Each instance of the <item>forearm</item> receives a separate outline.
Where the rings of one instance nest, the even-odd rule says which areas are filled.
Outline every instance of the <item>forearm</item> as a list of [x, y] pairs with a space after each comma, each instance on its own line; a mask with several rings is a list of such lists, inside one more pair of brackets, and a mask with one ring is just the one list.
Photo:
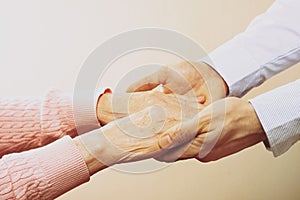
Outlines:
[[208, 63], [219, 72], [229, 86], [229, 95], [234, 96], [241, 97], [254, 87], [259, 85], [269, 78], [300, 61], [300, 26], [298, 22], [300, 17], [299, 10], [300, 6], [300, 2], [296, 0], [277, 0], [267, 12], [255, 18], [244, 32], [225, 43], [209, 54], [210, 59], [204, 59], [204, 61]]
[[73, 139], [74, 144], [76, 145], [79, 151], [82, 156], [83, 159], [86, 164], [87, 167], [89, 171], [89, 174], [92, 175], [108, 167], [109, 166], [107, 166], [101, 162], [90, 153], [92, 152], [88, 149], [92, 147], [88, 147], [79, 137]]
[[74, 121], [72, 116], [73, 114], [72, 110], [71, 97], [62, 93], [55, 91], [49, 91], [45, 96], [40, 98], [36, 97], [3, 98], [0, 99], [0, 109], [1, 115], [0, 120], [1, 124], [0, 129], [0, 138], [1, 142], [0, 147], [0, 157], [6, 154], [14, 152], [18, 152], [42, 146], [47, 144], [65, 135], [69, 135], [73, 137], [77, 135]]
[[[68, 135], [46, 146], [20, 153], [10, 154], [4, 156], [0, 161], [0, 169], [2, 173], [0, 177], [0, 199], [36, 199], [53, 199], [86, 182], [89, 180], [90, 176], [108, 167], [100, 162], [100, 158], [110, 158], [110, 154], [115, 153], [115, 155], [120, 156], [117, 151], [111, 152], [108, 150], [106, 151], [105, 147], [111, 146], [107, 141], [99, 141], [99, 132], [96, 131], [71, 139]], [[81, 138], [88, 134], [94, 143], [89, 143]], [[117, 130], [115, 126], [111, 128], [108, 128], [108, 132], [113, 133]], [[102, 154], [95, 156], [91, 151]], [[101, 146], [101, 143], [107, 143], [107, 145]], [[108, 149], [114, 149], [113, 146]]]
[[75, 144], [69, 136], [67, 136], [46, 146], [32, 150], [26, 152], [6, 155], [0, 161], [1, 174], [0, 179], [0, 199], [31, 199], [35, 200], [42, 199], [53, 199], [81, 184], [89, 180], [89, 172], [80, 152]]
[[[100, 127], [97, 117], [90, 114], [88, 110], [83, 107], [88, 106], [96, 113], [96, 105], [85, 105], [83, 100], [82, 106], [76, 109], [79, 114], [75, 123], [74, 112], [72, 95], [55, 90], [50, 90], [45, 96], [40, 98], [36, 97], [8, 98], [1, 98], [0, 101], [0, 157], [6, 154], [14, 152], [19, 152], [46, 145], [66, 135], [73, 137], [78, 135], [78, 129], [81, 125], [85, 126], [85, 131], [89, 131]], [[88, 124], [83, 124], [84, 121]]]
[[41, 136], [42, 137], [40, 121], [41, 116], [42, 98], [27, 97], [29, 98], [1, 98], [0, 101], [0, 157], [6, 154], [13, 152], [17, 152], [28, 149], [33, 148], [39, 145]]
[[300, 79], [296, 81], [275, 89], [271, 91], [254, 98], [250, 100], [266, 133], [268, 140], [267, 147], [273, 152], [274, 156], [278, 156], [282, 154], [287, 151], [290, 147], [300, 139], [300, 107], [299, 109], [300, 101]]

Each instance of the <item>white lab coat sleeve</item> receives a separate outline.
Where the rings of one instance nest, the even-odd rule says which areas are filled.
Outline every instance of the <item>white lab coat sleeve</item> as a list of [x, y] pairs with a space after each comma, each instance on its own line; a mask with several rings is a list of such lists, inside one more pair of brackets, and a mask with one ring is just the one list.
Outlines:
[[254, 108], [267, 136], [268, 142], [268, 149], [273, 152], [274, 156], [278, 156], [282, 154], [287, 151], [290, 147], [300, 139], [300, 79], [296, 81], [275, 89], [264, 94], [258, 96], [250, 100], [251, 103]]
[[234, 96], [241, 97], [254, 87], [259, 85], [269, 78], [300, 61], [300, 0], [277, 0], [267, 11], [255, 18], [244, 32], [239, 34], [235, 37], [219, 47], [209, 54], [209, 56], [201, 60], [210, 65], [223, 77], [229, 88], [229, 95]]

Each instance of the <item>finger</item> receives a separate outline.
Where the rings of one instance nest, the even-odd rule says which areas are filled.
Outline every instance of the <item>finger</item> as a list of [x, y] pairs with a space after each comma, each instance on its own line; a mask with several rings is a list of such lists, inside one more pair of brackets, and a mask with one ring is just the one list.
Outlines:
[[204, 85], [203, 83], [198, 90], [199, 91], [197, 95], [198, 96], [203, 96], [205, 97], [205, 101], [203, 103], [204, 105], [208, 105], [216, 101], [225, 97], [226, 92], [222, 91], [224, 90], [224, 87], [219, 86], [217, 81], [213, 80], [209, 80], [211, 81], [206, 81]]
[[206, 102], [206, 98], [203, 94], [202, 96], [198, 96], [197, 99], [199, 104], [204, 104]]
[[194, 139], [197, 135], [198, 131], [198, 120], [193, 119], [173, 127], [166, 131], [166, 133], [162, 134], [159, 139], [159, 143], [162, 149], [170, 149], [190, 141]]
[[198, 102], [201, 104], [207, 105], [211, 103], [211, 95], [209, 90], [208, 89], [206, 84], [202, 84], [198, 89], [198, 91], [196, 95], [198, 99]]
[[200, 111], [204, 109], [204, 107], [203, 105], [199, 103], [198, 98], [194, 97], [188, 97], [180, 95], [176, 95], [176, 97], [178, 101], [180, 104], [180, 110], [182, 119], [185, 121], [189, 120], [195, 117], [199, 112]]
[[200, 112], [191, 119], [175, 126], [169, 129], [164, 133], [160, 136], [161, 140], [165, 142], [161, 144], [162, 148], [168, 149], [173, 148], [187, 142], [189, 142], [194, 139], [197, 135], [205, 133], [209, 131], [211, 120], [211, 112], [210, 107], [206, 107]]
[[178, 147], [170, 149], [165, 150], [157, 156], [156, 155], [155, 159], [162, 162], [174, 162], [181, 159], [182, 155], [186, 152], [188, 148], [190, 143], [186, 143], [184, 144], [183, 144]]
[[131, 92], [146, 91], [151, 90], [158, 86], [158, 85], [163, 83], [164, 81], [163, 76], [163, 72], [164, 71], [160, 70], [156, 72], [139, 80], [132, 84], [128, 87], [126, 92]]

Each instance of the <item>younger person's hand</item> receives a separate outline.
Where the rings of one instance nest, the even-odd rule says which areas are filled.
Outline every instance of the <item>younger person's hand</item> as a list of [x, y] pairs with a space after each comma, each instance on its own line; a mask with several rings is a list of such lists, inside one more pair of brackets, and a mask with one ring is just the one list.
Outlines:
[[128, 88], [127, 92], [147, 91], [151, 90], [161, 84], [164, 86], [164, 93], [174, 93], [183, 95], [191, 97], [197, 97], [199, 102], [208, 105], [213, 102], [219, 99], [223, 98], [227, 95], [228, 91], [227, 85], [223, 79], [215, 70], [205, 63], [201, 62], [189, 62], [185, 61], [177, 64], [161, 68], [160, 70], [150, 75], [145, 77], [134, 83]]
[[184, 124], [173, 127], [166, 132], [164, 137], [169, 138], [172, 142], [165, 154], [156, 158], [162, 161], [171, 161], [194, 158], [204, 162], [217, 160], [226, 156], [233, 154], [258, 143], [266, 140], [266, 135], [256, 114], [251, 104], [247, 101], [237, 98], [226, 98], [216, 102], [207, 107], [202, 111], [193, 119], [183, 123]]

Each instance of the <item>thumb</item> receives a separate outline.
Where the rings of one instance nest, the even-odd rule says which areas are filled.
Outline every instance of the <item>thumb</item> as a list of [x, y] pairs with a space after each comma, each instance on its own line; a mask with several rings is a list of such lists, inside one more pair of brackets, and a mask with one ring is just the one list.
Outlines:
[[137, 81], [132, 84], [128, 87], [126, 92], [131, 92], [148, 91], [154, 89], [154, 88], [163, 83], [164, 83], [165, 79], [163, 70], [160, 70], [156, 72]]
[[163, 134], [160, 136], [159, 140], [159, 144], [162, 149], [170, 149], [176, 147], [192, 140], [197, 136], [198, 132], [198, 121], [193, 119], [192, 118], [191, 120], [184, 122], [173, 127], [169, 129]]

